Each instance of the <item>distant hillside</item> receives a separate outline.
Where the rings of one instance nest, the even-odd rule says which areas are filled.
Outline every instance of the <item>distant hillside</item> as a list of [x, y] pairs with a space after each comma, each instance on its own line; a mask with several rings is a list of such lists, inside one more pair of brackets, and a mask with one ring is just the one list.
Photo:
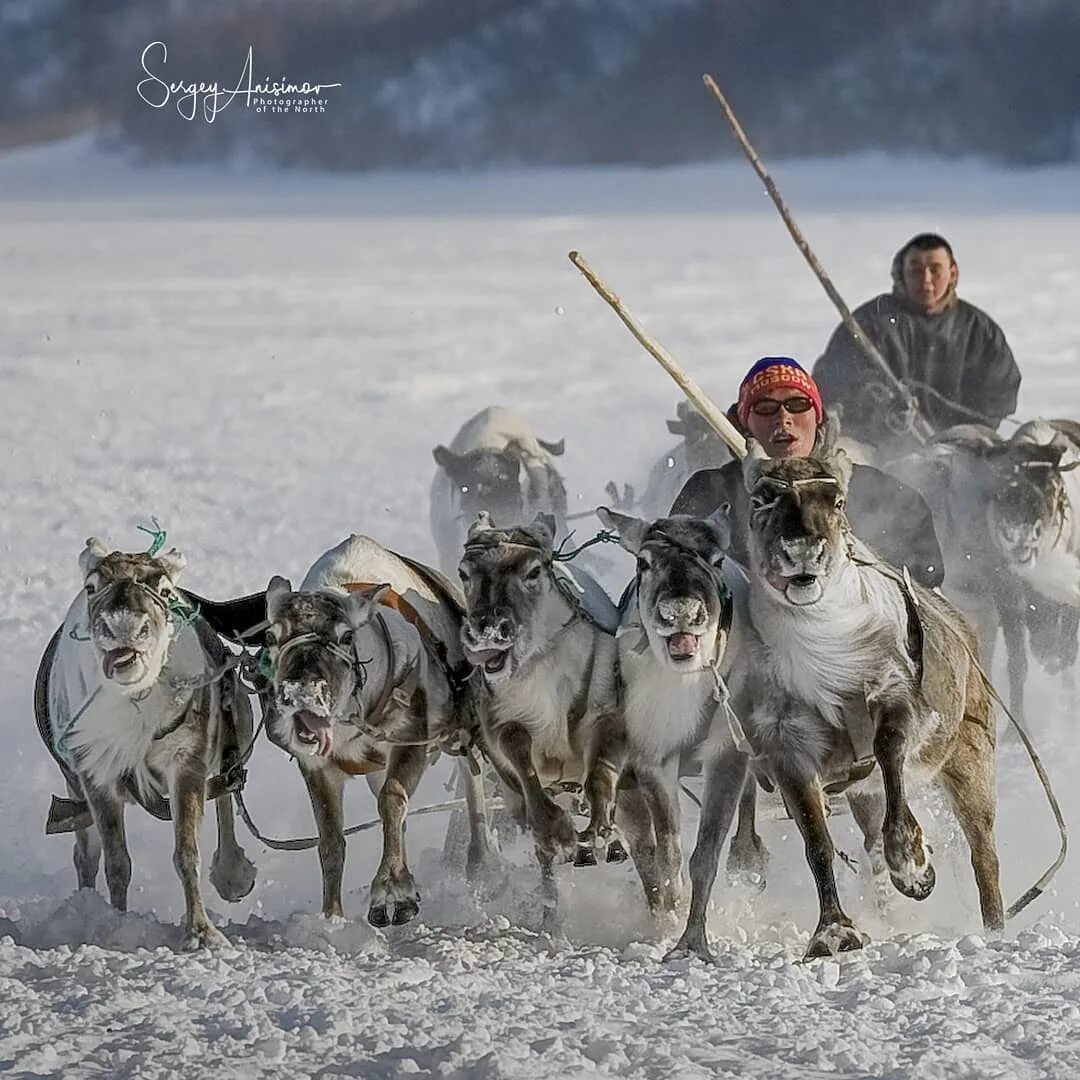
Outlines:
[[[1080, 157], [1080, 3], [1073, 0], [766, 0], [434, 0], [256, 0], [0, 0], [0, 61], [15, 90], [0, 102], [0, 133], [70, 128], [73, 116], [93, 116], [112, 137], [150, 159], [208, 159], [241, 153], [284, 163], [353, 170], [383, 167], [473, 167], [494, 164], [627, 162], [653, 164], [706, 159], [734, 152], [715, 106], [701, 88], [701, 73], [714, 71], [763, 151], [774, 157], [877, 149], [965, 155], [1028, 165]], [[141, 48], [154, 39], [168, 43], [171, 78], [235, 81], [251, 44], [257, 76], [340, 83], [320, 116], [259, 116], [234, 106], [211, 125], [147, 106], [135, 93]]]

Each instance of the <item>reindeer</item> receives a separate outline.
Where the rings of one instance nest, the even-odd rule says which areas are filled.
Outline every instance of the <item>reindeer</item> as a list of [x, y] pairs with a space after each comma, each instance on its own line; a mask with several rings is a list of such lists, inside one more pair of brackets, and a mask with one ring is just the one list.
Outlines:
[[[1016, 540], [1023, 549], [1027, 532], [1040, 529], [1036, 487], [1022, 481], [1031, 468], [1044, 469], [1050, 457], [1059, 453], [1068, 436], [1046, 426], [1039, 437], [1046, 444], [1057, 436], [1058, 450], [1038, 451], [1035, 424], [1026, 425], [1008, 442], [988, 427], [967, 423], [940, 433], [933, 443], [891, 464], [890, 468], [922, 493], [932, 508], [946, 562], [945, 591], [975, 626], [984, 665], [991, 667], [999, 628], [1004, 640], [1009, 678], [1011, 711], [1023, 723], [1024, 691], [1028, 673], [1028, 651], [1052, 673], [1072, 664], [1076, 657], [1077, 617], [1060, 589], [1042, 590], [1010, 555]], [[1010, 532], [1007, 536], [991, 519], [991, 507]], [[1048, 519], [1055, 512], [1047, 505]]]
[[945, 561], [944, 591], [971, 623], [978, 637], [980, 655], [988, 670], [992, 663], [1000, 628], [1006, 652], [1011, 711], [1023, 722], [1024, 692], [1028, 671], [1028, 654], [1025, 627], [1033, 630], [1033, 651], [1041, 656], [1033, 607], [1022, 581], [1012, 572], [992, 538], [986, 514], [998, 483], [993, 465], [1006, 443], [994, 430], [979, 424], [964, 424], [939, 433], [932, 443], [889, 464], [889, 469], [920, 492], [931, 508]]
[[[843, 508], [851, 466], [847, 458], [769, 460], [754, 443], [744, 465], [744, 481], [751, 497], [749, 619], [750, 701], [744, 727], [758, 764], [776, 785], [803, 835], [820, 902], [820, 919], [807, 948], [810, 957], [861, 948], [867, 940], [842, 910], [833, 871], [834, 850], [825, 819], [822, 784], [843, 786], [876, 875], [887, 871], [894, 887], [913, 899], [925, 899], [934, 887], [935, 875], [922, 829], [908, 805], [907, 784], [933, 778], [945, 790], [970, 847], [985, 928], [1000, 931], [1004, 919], [995, 842], [995, 732], [988, 686], [977, 665], [977, 644], [973, 631], [952, 604], [882, 564], [852, 536]], [[679, 947], [707, 955], [703, 904], [693, 909]], [[711, 883], [692, 874], [694, 890]], [[714, 824], [725, 832], [730, 819]]]
[[530, 519], [540, 511], [554, 516], [559, 532], [566, 532], [567, 490], [553, 460], [564, 453], [565, 441], [551, 442], [537, 438], [528, 423], [514, 411], [493, 405], [476, 414], [461, 428], [449, 446], [436, 446], [432, 453], [438, 466], [431, 488], [430, 505], [431, 526], [443, 573], [455, 574], [468, 525], [482, 509], [487, 511], [496, 525], [505, 526]]
[[991, 535], [1013, 571], [1029, 583], [1041, 594], [1080, 608], [1080, 472], [1080, 424], [1065, 420], [1035, 420], [1019, 428], [997, 457], [994, 467], [1000, 479], [990, 507]]
[[1080, 424], [1067, 420], [1034, 421], [1021, 426], [992, 462], [997, 481], [989, 509], [990, 532], [1009, 569], [1037, 595], [1028, 606], [1032, 647], [1050, 671], [1063, 671], [1075, 665], [1080, 627], [1080, 474], [1075, 473], [1080, 461]]
[[[421, 897], [406, 860], [404, 833], [408, 803], [434, 750], [469, 738], [468, 706], [458, 679], [462, 604], [458, 592], [427, 568], [396, 555], [369, 538], [353, 535], [315, 561], [297, 592], [285, 578], [274, 576], [266, 589], [267, 643], [273, 682], [265, 705], [269, 738], [295, 757], [307, 788], [318, 829], [324, 917], [342, 917], [342, 883], [346, 843], [343, 826], [343, 788], [351, 776], [383, 774], [377, 789], [378, 812], [383, 825], [383, 855], [371, 884], [368, 920], [375, 926], [401, 925], [418, 915]], [[473, 833], [469, 853], [470, 870], [480, 868], [487, 855], [486, 832], [477, 782], [466, 784]]]
[[[607, 595], [585, 572], [553, 562], [554, 519], [540, 514], [531, 525], [496, 528], [483, 512], [470, 529], [459, 568], [467, 606], [461, 638], [467, 660], [476, 668], [477, 701], [486, 752], [505, 789], [507, 800], [518, 822], [532, 833], [541, 873], [545, 924], [552, 925], [558, 910], [553, 864], [577, 858], [579, 865], [595, 862], [597, 855], [613, 860], [624, 858], [614, 821], [616, 790], [625, 754], [625, 734], [615, 704], [615, 633], [619, 616]], [[590, 822], [579, 838], [568, 812], [554, 798], [563, 790], [582, 791], [590, 809]]]
[[46, 832], [76, 832], [74, 858], [79, 888], [94, 889], [103, 850], [110, 902], [125, 912], [132, 868], [125, 835], [125, 803], [135, 801], [157, 817], [174, 822], [174, 865], [183, 889], [186, 911], [181, 947], [186, 950], [226, 943], [206, 912], [200, 888], [199, 830], [210, 777], [214, 774], [219, 847], [212, 861], [211, 880], [222, 899], [233, 902], [248, 894], [255, 883], [255, 868], [236, 841], [231, 803], [221, 773], [251, 736], [251, 711], [220, 642], [199, 617], [181, 605], [176, 583], [186, 561], [175, 548], [159, 555], [109, 552], [100, 540], [90, 538], [79, 560], [84, 586], [46, 650], [37, 674], [35, 700], [38, 726], [67, 781], [69, 800], [55, 799]]
[[[726, 506], [706, 520], [677, 516], [650, 522], [601, 508], [596, 511], [605, 527], [618, 532], [621, 545], [637, 557], [636, 575], [620, 606], [618, 661], [630, 780], [619, 792], [619, 815], [653, 915], [673, 915], [681, 901], [682, 856], [679, 832], [679, 777], [693, 756], [702, 752], [711, 763], [718, 748], [733, 746], [727, 706], [728, 679], [741, 652], [746, 614], [746, 578], [740, 567], [724, 557], [731, 541]], [[746, 788], [738, 828], [727, 869], [763, 884], [768, 856], [754, 828], [755, 781], [751, 778]], [[706, 806], [728, 790], [717, 792], [711, 773], [706, 776]], [[637, 813], [625, 813], [632, 799], [645, 804]], [[634, 821], [643, 820], [647, 827], [640, 835], [632, 830]], [[744, 765], [743, 755], [735, 754], [735, 764]]]

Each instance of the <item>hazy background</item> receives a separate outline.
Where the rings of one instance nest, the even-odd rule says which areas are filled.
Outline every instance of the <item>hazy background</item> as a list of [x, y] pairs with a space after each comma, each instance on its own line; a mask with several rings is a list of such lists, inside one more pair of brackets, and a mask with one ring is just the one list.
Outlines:
[[[772, 159], [871, 150], [978, 158], [1023, 165], [1066, 162], [1080, 155], [1080, 5], [1074, 0], [754, 0], [274, 0], [0, 0], [0, 67], [6, 78], [0, 101], [0, 148], [90, 130], [143, 160], [214, 160], [233, 157], [336, 170], [590, 163], [662, 164], [713, 159], [736, 152], [699, 77], [714, 72], [762, 151]], [[237, 102], [211, 125], [147, 106], [136, 94], [142, 49], [156, 39], [169, 46], [167, 77], [235, 85], [251, 44], [256, 76], [344, 85], [328, 92], [325, 115], [254, 117]]]

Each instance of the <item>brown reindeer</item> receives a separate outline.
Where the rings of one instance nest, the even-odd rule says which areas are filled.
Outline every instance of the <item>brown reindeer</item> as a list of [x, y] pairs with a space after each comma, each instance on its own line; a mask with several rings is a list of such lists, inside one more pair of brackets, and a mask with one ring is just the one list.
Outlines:
[[[834, 849], [825, 818], [823, 785], [843, 784], [876, 874], [887, 870], [896, 889], [913, 899], [925, 899], [934, 888], [935, 874], [921, 828], [908, 803], [908, 785], [932, 778], [945, 790], [969, 844], [986, 928], [999, 931], [1004, 920], [994, 835], [995, 801], [995, 731], [988, 688], [977, 666], [977, 639], [962, 615], [943, 598], [906, 580], [853, 539], [843, 508], [851, 466], [846, 458], [769, 460], [755, 444], [744, 466], [744, 480], [752, 501], [750, 533], [751, 708], [743, 722], [758, 763], [775, 782], [803, 836], [820, 903], [820, 917], [807, 951], [813, 957], [861, 947], [867, 940], [842, 910], [833, 871]], [[679, 947], [706, 953], [703, 904], [697, 925], [689, 924]]]

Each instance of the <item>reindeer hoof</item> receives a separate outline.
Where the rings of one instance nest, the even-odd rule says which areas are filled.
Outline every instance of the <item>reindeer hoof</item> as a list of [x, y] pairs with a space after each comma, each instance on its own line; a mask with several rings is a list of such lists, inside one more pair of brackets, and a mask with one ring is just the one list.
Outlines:
[[933, 890], [936, 882], [936, 873], [932, 864], [928, 862], [921, 871], [901, 874], [890, 870], [890, 877], [895, 888], [905, 896], [918, 901], [924, 900], [929, 897]]
[[694, 935], [690, 937], [684, 934], [677, 944], [664, 956], [664, 962], [672, 962], [696, 957], [706, 963], [715, 964], [717, 959], [703, 936]]
[[760, 892], [766, 888], [769, 857], [768, 851], [757, 837], [754, 841], [747, 843], [737, 843], [733, 841], [729, 851], [726, 867], [727, 881], [731, 887], [743, 888]]
[[597, 862], [596, 855], [592, 847], [579, 843], [577, 847], [573, 863], [574, 867], [578, 868], [596, 866]]
[[607, 849], [606, 860], [609, 863], [624, 863], [629, 857], [627, 850], [620, 840], [615, 839], [609, 845]]
[[727, 880], [729, 887], [762, 893], [766, 889], [767, 881], [765, 875], [759, 872], [747, 870], [740, 870], [736, 871], [729, 868], [726, 873]]
[[403, 925], [410, 921], [418, 915], [420, 910], [419, 903], [413, 900], [406, 900], [396, 903], [393, 907], [393, 912], [391, 921], [393, 925]]
[[827, 924], [819, 927], [810, 940], [805, 957], [807, 959], [835, 956], [840, 952], [852, 951], [861, 949], [869, 943], [869, 938], [848, 921]]
[[220, 851], [214, 853], [210, 874], [210, 880], [219, 896], [227, 902], [237, 902], [247, 896], [254, 887], [257, 875], [256, 867], [239, 848], [236, 855], [229, 859], [222, 858]]
[[536, 852], [541, 863], [548, 862], [561, 863], [574, 861], [579, 847], [579, 840], [570, 817], [562, 808], [553, 805], [547, 817], [534, 824], [533, 828]]
[[193, 952], [203, 948], [228, 946], [230, 941], [211, 923], [207, 921], [186, 928], [182, 939], [181, 950], [185, 952]]
[[370, 907], [367, 916], [369, 923], [375, 927], [382, 928], [390, 925], [390, 919], [386, 904], [377, 904]]

